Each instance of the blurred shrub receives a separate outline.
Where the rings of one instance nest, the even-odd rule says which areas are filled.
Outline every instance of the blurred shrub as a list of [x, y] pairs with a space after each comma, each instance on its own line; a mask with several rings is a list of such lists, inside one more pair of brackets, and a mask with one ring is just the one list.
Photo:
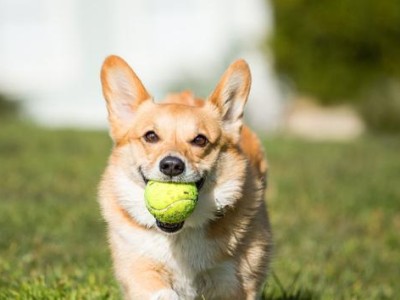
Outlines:
[[[354, 102], [365, 98], [360, 97], [368, 86], [385, 78], [400, 78], [400, 0], [392, 0], [271, 0], [274, 8], [276, 26], [274, 35], [271, 42], [274, 53], [276, 66], [278, 72], [293, 81], [300, 93], [316, 96], [322, 104], [327, 104], [343, 101]], [[381, 98], [379, 102], [383, 107]]]
[[18, 112], [19, 112], [19, 102], [12, 98], [4, 94], [0, 93], [0, 117], [1, 119], [13, 117], [17, 116]]
[[369, 89], [368, 89], [363, 97], [363, 101], [360, 101], [359, 106], [359, 110], [365, 121], [371, 130], [378, 132], [400, 132], [400, 81], [385, 81], [387, 82], [380, 83]]

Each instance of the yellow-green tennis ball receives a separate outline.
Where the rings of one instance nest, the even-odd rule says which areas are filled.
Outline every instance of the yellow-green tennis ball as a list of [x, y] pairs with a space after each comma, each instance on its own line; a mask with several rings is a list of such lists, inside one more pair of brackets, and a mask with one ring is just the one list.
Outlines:
[[149, 211], [158, 221], [171, 224], [183, 222], [193, 211], [197, 203], [198, 191], [195, 183], [181, 183], [167, 182], [149, 181], [146, 186], [144, 195], [145, 197], [146, 206]]

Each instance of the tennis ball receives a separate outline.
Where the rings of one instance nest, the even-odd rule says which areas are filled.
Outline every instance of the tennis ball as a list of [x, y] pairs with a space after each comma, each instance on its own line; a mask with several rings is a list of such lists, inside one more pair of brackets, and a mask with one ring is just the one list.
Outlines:
[[146, 186], [144, 195], [145, 197], [146, 206], [149, 211], [158, 221], [171, 224], [183, 222], [193, 211], [197, 203], [198, 191], [195, 183], [185, 183], [167, 182], [149, 181]]

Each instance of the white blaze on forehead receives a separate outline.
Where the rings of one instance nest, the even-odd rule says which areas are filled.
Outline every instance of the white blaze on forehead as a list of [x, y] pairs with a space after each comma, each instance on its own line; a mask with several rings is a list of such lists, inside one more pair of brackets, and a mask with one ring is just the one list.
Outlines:
[[195, 114], [194, 112], [187, 110], [179, 111], [179, 113], [176, 113], [167, 107], [161, 109], [161, 111], [153, 121], [155, 125], [159, 129], [161, 136], [166, 143], [185, 142], [189, 139], [194, 138], [199, 131], [202, 122], [199, 118], [199, 114]]

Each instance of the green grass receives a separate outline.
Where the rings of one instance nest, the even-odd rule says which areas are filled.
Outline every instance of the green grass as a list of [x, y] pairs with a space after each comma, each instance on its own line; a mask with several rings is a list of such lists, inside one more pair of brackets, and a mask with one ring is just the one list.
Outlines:
[[[393, 299], [400, 294], [400, 170], [400, 137], [367, 137], [351, 143], [313, 143], [279, 137], [269, 138], [265, 142], [270, 164], [270, 173], [268, 199], [275, 243], [273, 270], [266, 285], [265, 296], [269, 299]], [[47, 130], [20, 123], [0, 123], [0, 299], [120, 299], [119, 289], [113, 277], [104, 226], [96, 200], [96, 188], [112, 144], [105, 132], [83, 132], [67, 130]]]

